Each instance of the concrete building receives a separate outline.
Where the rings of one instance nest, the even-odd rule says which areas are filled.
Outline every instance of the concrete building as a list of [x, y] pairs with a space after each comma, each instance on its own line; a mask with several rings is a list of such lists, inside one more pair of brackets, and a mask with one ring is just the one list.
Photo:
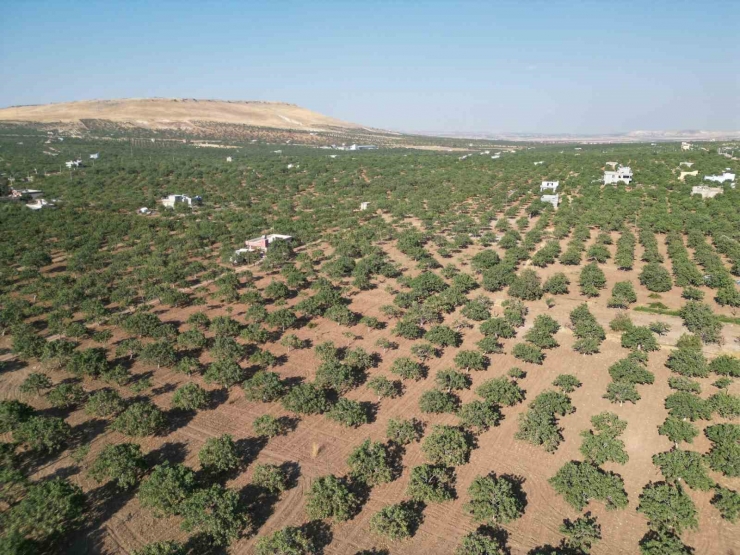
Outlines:
[[723, 183], [726, 181], [734, 182], [735, 180], [736, 174], [728, 172], [727, 170], [720, 175], [705, 175], [704, 179], [709, 181], [713, 181], [719, 183]]
[[183, 203], [187, 204], [188, 206], [192, 206], [194, 204], [199, 204], [202, 202], [202, 198], [200, 196], [190, 197], [186, 195], [174, 194], [175, 195], [170, 195], [161, 201], [163, 206], [169, 208], [174, 208], [176, 204]]
[[40, 210], [44, 208], [48, 209], [51, 208], [55, 208], [55, 204], [52, 203], [42, 198], [39, 198], [30, 203], [26, 204], [29, 209], [36, 210]]
[[630, 167], [624, 167], [620, 166], [614, 171], [604, 171], [604, 184], [616, 184], [621, 181], [630, 185], [633, 175], [632, 171]]
[[99, 157], [99, 153], [92, 153], [94, 154], [90, 154], [89, 157], [91, 159], [98, 159]]
[[542, 181], [540, 188], [540, 191], [547, 191], [547, 190], [555, 192], [559, 186], [559, 181]]
[[555, 208], [557, 208], [559, 203], [559, 197], [558, 193], [553, 195], [542, 195], [540, 200], [544, 202], [549, 203]]
[[267, 235], [263, 235], [257, 238], [244, 241], [248, 252], [259, 250], [266, 252], [269, 245], [277, 240], [288, 241], [288, 242], [292, 240], [292, 236], [277, 234], [271, 234]]
[[713, 198], [719, 194], [722, 194], [725, 190], [721, 187], [711, 187], [702, 185], [692, 187], [692, 195], [700, 195], [704, 199], [709, 198]]
[[374, 145], [361, 145], [353, 144], [348, 147], [348, 150], [352, 151], [367, 150], [374, 150], [378, 149], [378, 146]]
[[361, 211], [365, 211], [368, 209], [369, 203], [370, 202], [362, 202], [360, 205], [360, 209]]
[[82, 162], [79, 158], [75, 160], [65, 162], [66, 167], [70, 169], [73, 167], [78, 167], [82, 166]]
[[226, 162], [230, 163], [231, 161], [232, 163], [232, 158], [233, 157], [230, 156], [226, 157]]
[[693, 146], [691, 143], [686, 142], [682, 142], [681, 145], [681, 150], [687, 151], [685, 150], [690, 150], [694, 147]]

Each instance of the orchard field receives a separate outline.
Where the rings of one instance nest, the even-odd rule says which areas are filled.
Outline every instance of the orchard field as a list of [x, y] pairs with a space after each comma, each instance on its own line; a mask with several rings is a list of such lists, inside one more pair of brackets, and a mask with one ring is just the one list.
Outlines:
[[[712, 200], [690, 195], [703, 176], [740, 166], [711, 148], [681, 152], [679, 144], [551, 146], [474, 144], [471, 154], [402, 149], [350, 152], [281, 144], [233, 143], [234, 149], [202, 148], [177, 140], [66, 137], [60, 142], [29, 128], [0, 134], [0, 187], [41, 189], [57, 208], [31, 211], [18, 201], [0, 202], [0, 533], [0, 553], [72, 553], [170, 555], [185, 553], [292, 554], [625, 554], [736, 553], [740, 548], [740, 316], [740, 191], [728, 187]], [[264, 232], [293, 236], [236, 266], [229, 261], [235, 249]], [[600, 180], [609, 161], [633, 167], [632, 185], [604, 186]], [[172, 193], [203, 196], [203, 205], [165, 210], [157, 200]], [[557, 210], [539, 199], [542, 180], [560, 180]], [[68, 171], [62, 162], [79, 156], [86, 166]], [[699, 176], [683, 176], [681, 162], [692, 162]]]

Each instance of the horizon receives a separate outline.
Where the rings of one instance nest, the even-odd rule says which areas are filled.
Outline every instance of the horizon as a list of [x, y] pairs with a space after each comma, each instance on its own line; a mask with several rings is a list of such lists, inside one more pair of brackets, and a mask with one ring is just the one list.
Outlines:
[[[507, 2], [488, 7], [466, 2], [452, 7], [439, 2], [397, 6], [374, 3], [357, 7], [326, 1], [306, 7], [296, 3], [269, 5], [222, 2], [204, 7], [191, 2], [147, 6], [139, 1], [116, 6], [97, 2], [71, 5], [56, 0], [42, 4], [6, 5], [0, 11], [9, 29], [0, 39], [0, 77], [6, 85], [0, 92], [0, 106], [12, 106], [139, 98], [174, 98], [287, 103], [360, 125], [409, 133], [458, 134], [614, 135], [637, 131], [737, 131], [740, 127], [740, 79], [729, 71], [740, 50], [729, 33], [717, 34], [723, 22], [738, 18], [740, 5], [716, 1], [707, 5], [659, 2], [646, 6], [630, 2], [604, 6], [591, 3], [522, 5]], [[73, 36], [59, 33], [58, 28], [84, 30]]]

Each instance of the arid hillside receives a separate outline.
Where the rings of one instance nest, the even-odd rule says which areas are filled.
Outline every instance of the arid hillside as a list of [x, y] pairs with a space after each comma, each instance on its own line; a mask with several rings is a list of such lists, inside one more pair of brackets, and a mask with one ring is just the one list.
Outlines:
[[339, 120], [288, 103], [270, 102], [151, 98], [146, 99], [96, 100], [41, 105], [19, 106], [0, 109], [0, 121], [50, 123], [55, 122], [82, 123], [86, 120], [103, 120], [133, 124], [140, 127], [157, 129], [197, 127], [197, 122], [214, 122], [286, 129], [314, 130], [345, 129], [360, 129], [360, 126]]

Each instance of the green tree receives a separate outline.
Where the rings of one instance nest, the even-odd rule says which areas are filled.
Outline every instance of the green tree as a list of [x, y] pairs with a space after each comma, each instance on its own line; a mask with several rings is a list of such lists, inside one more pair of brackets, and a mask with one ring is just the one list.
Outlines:
[[390, 419], [387, 426], [386, 432], [386, 436], [390, 441], [399, 445], [407, 445], [411, 443], [420, 441], [422, 436], [423, 428], [420, 422], [414, 419]]
[[459, 398], [454, 394], [449, 392], [445, 392], [434, 389], [424, 392], [419, 399], [419, 407], [422, 413], [431, 413], [435, 414], [448, 413], [455, 413], [459, 404]]
[[326, 414], [328, 418], [348, 427], [356, 428], [363, 424], [368, 423], [368, 417], [367, 412], [362, 403], [342, 397], [338, 400]]
[[367, 382], [368, 387], [378, 396], [378, 400], [385, 398], [394, 398], [400, 396], [402, 388], [402, 385], [400, 381], [392, 381], [382, 376], [375, 376]]
[[272, 493], [278, 493], [286, 490], [288, 486], [285, 473], [280, 466], [269, 464], [256, 464], [252, 476], [252, 484], [256, 486], [264, 489]]
[[89, 472], [92, 477], [98, 482], [108, 479], [113, 480], [119, 488], [126, 490], [136, 486], [147, 466], [139, 445], [131, 443], [120, 443], [106, 446], [97, 457], [91, 466]]
[[182, 544], [172, 541], [161, 541], [148, 544], [141, 549], [134, 551], [134, 555], [186, 555], [186, 550]]
[[240, 367], [238, 363], [232, 360], [218, 360], [209, 364], [203, 376], [206, 383], [215, 383], [225, 388], [229, 388], [244, 381], [245, 375], [244, 369]]
[[499, 377], [484, 382], [476, 389], [476, 393], [488, 401], [494, 403], [505, 406], [513, 406], [523, 401], [525, 397], [525, 392], [519, 387], [515, 381], [510, 380], [505, 377]]
[[52, 383], [49, 377], [43, 373], [30, 373], [19, 388], [20, 392], [26, 394], [39, 395], [44, 390], [52, 387]]
[[115, 419], [111, 425], [112, 429], [128, 436], [139, 437], [155, 435], [163, 430], [166, 424], [166, 420], [165, 416], [157, 406], [148, 401], [140, 401], [131, 404]]
[[379, 442], [373, 442], [369, 440], [365, 440], [362, 444], [355, 449], [350, 455], [347, 461], [352, 478], [361, 481], [369, 486], [390, 482], [393, 478], [388, 451], [385, 445]]
[[370, 525], [371, 531], [377, 534], [385, 536], [392, 540], [396, 540], [405, 539], [413, 536], [418, 525], [419, 521], [419, 516], [410, 503], [400, 503], [393, 505], [388, 505], [384, 507], [371, 518]]
[[668, 271], [659, 263], [648, 263], [643, 268], [639, 276], [639, 282], [650, 291], [655, 292], [664, 292], [669, 291], [672, 287], [672, 280]]
[[306, 511], [310, 519], [314, 520], [325, 519], [330, 519], [341, 522], [349, 519], [357, 512], [359, 505], [359, 500], [350, 490], [344, 482], [330, 474], [316, 479], [312, 482], [311, 487], [307, 495]]
[[196, 476], [191, 469], [181, 464], [172, 465], [167, 461], [155, 467], [150, 475], [141, 484], [138, 495], [141, 506], [153, 510], [155, 516], [169, 516], [181, 514], [182, 505], [194, 492], [196, 488]]
[[412, 500], [428, 503], [436, 502], [438, 503], [453, 499], [455, 497], [454, 484], [455, 478], [453, 470], [445, 467], [426, 464], [414, 467], [411, 471], [407, 493]]
[[525, 269], [513, 278], [509, 287], [508, 294], [516, 298], [527, 301], [539, 300], [543, 296], [543, 291], [541, 285], [541, 279], [535, 270], [529, 269]]
[[37, 416], [32, 416], [29, 418], [19, 423], [13, 430], [13, 439], [17, 442], [25, 445], [32, 450], [48, 453], [54, 453], [59, 451], [66, 446], [70, 439], [72, 434], [71, 427], [62, 419], [57, 417]]
[[495, 524], [505, 524], [519, 518], [524, 514], [525, 502], [519, 483], [510, 477], [504, 476], [498, 477], [493, 474], [486, 476], [479, 476], [475, 478], [468, 490], [470, 501], [465, 507], [466, 511], [472, 516], [474, 521]]
[[564, 393], [571, 393], [583, 384], [574, 376], [570, 374], [560, 374], [553, 382], [553, 386], [557, 387]]
[[658, 429], [660, 435], [667, 436], [670, 441], [673, 442], [675, 447], [678, 447], [679, 443], [682, 442], [693, 443], [693, 439], [698, 435], [698, 430], [692, 423], [673, 416], [668, 416], [662, 425]]
[[115, 415], [121, 412], [125, 407], [124, 401], [120, 395], [115, 389], [103, 388], [89, 395], [85, 408], [87, 414], [99, 417], [106, 417]]
[[686, 529], [694, 529], [698, 527], [697, 512], [692, 500], [683, 490], [680, 485], [671, 485], [664, 482], [650, 482], [644, 487], [639, 499], [637, 511], [645, 515], [651, 528], [660, 532], [662, 531], [680, 534]]
[[313, 555], [316, 551], [312, 540], [302, 529], [295, 527], [288, 526], [279, 530], [268, 536], [262, 537], [257, 543], [255, 547], [255, 555]]
[[324, 390], [310, 383], [301, 383], [291, 388], [286, 395], [282, 397], [281, 401], [285, 409], [296, 413], [309, 415], [314, 414], [320, 414], [326, 412], [331, 407]]
[[628, 502], [623, 481], [619, 475], [604, 471], [588, 463], [573, 461], [569, 461], [549, 481], [555, 490], [576, 510], [581, 511], [592, 500], [603, 501], [608, 509], [615, 509], [624, 508]]
[[198, 454], [199, 460], [203, 469], [213, 473], [223, 473], [230, 472], [240, 467], [240, 461], [236, 446], [231, 435], [224, 434], [218, 437], [208, 438]]
[[404, 379], [411, 379], [417, 381], [421, 379], [425, 376], [425, 370], [420, 364], [407, 357], [398, 357], [393, 363], [390, 368], [391, 372], [399, 376]]
[[68, 383], [61, 383], [53, 388], [47, 393], [46, 398], [53, 407], [63, 409], [73, 408], [84, 402], [87, 394], [80, 384]]
[[272, 402], [281, 398], [285, 392], [285, 387], [280, 378], [279, 374], [263, 370], [259, 370], [250, 378], [244, 381], [242, 385], [246, 398], [251, 401]]
[[598, 266], [596, 262], [592, 262], [582, 268], [579, 279], [579, 284], [582, 294], [589, 297], [595, 297], [599, 295], [599, 290], [604, 288], [606, 285], [606, 279], [603, 271]]
[[736, 523], [740, 514], [740, 494], [737, 492], [724, 487], [717, 486], [715, 489], [715, 494], [711, 500], [711, 504], [715, 506], [719, 511], [722, 518], [732, 523]]
[[675, 449], [669, 451], [654, 455], [652, 459], [654, 464], [660, 468], [663, 475], [668, 483], [684, 482], [691, 488], [707, 491], [713, 487], [714, 483], [708, 475], [702, 455], [695, 452]]
[[467, 371], [475, 370], [477, 371], [481, 371], [485, 369], [488, 363], [487, 357], [478, 351], [466, 350], [462, 350], [458, 352], [453, 360], [456, 366]]
[[250, 523], [250, 519], [240, 506], [239, 497], [237, 492], [217, 484], [207, 489], [197, 490], [182, 503], [181, 512], [183, 518], [181, 527], [188, 532], [192, 531], [207, 535], [214, 546], [227, 546], [240, 537], [242, 532]]
[[504, 551], [500, 547], [497, 541], [480, 531], [476, 531], [465, 535], [455, 551], [455, 555], [503, 555]]
[[261, 415], [254, 420], [253, 425], [253, 429], [258, 436], [262, 436], [270, 438], [286, 434], [288, 429], [284, 418], [276, 418], [271, 415]]
[[422, 450], [432, 464], [448, 466], [458, 466], [467, 463], [472, 448], [469, 436], [460, 428], [446, 425], [436, 425], [425, 439], [422, 445]]

